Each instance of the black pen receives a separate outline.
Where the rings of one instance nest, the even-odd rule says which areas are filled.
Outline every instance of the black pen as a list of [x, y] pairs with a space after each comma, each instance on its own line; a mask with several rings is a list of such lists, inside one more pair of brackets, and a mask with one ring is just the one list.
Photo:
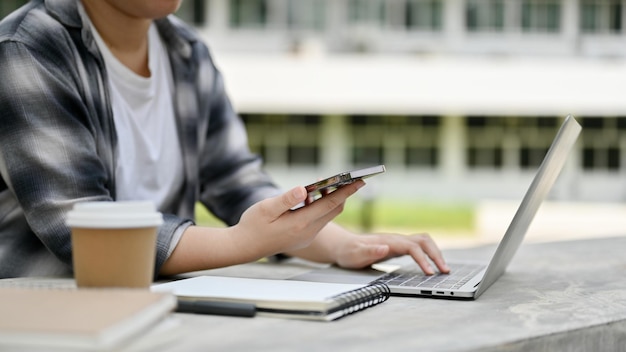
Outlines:
[[176, 312], [183, 313], [208, 314], [215, 315], [237, 316], [244, 317], [254, 317], [256, 313], [256, 305], [249, 303], [219, 302], [209, 301], [192, 301], [182, 300], [178, 299]]

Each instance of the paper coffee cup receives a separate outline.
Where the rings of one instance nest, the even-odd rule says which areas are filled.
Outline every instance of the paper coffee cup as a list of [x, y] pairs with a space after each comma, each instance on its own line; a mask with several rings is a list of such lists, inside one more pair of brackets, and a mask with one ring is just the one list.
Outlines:
[[121, 201], [117, 202], [89, 202], [77, 203], [67, 216], [67, 224], [71, 227], [72, 237], [73, 265], [77, 287], [121, 287], [148, 288], [152, 282], [156, 253], [156, 236], [158, 227], [163, 223], [162, 214], [157, 211], [153, 203], [144, 201]]

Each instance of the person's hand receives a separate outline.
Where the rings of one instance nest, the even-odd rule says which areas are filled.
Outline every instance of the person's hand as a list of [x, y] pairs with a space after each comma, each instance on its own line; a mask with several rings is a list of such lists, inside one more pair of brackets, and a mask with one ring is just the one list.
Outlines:
[[402, 255], [410, 255], [425, 273], [430, 275], [435, 273], [434, 269], [430, 263], [431, 260], [440, 272], [448, 274], [449, 270], [439, 249], [430, 236], [426, 234], [403, 235], [393, 234], [375, 234], [373, 235], [351, 235], [337, 248], [336, 257], [337, 265], [347, 268], [362, 268], [383, 260]]
[[352, 195], [366, 183], [359, 181], [343, 187], [306, 206], [293, 210], [292, 209], [307, 199], [307, 193], [304, 187], [296, 187], [285, 193], [276, 197], [267, 199], [257, 203], [244, 212], [239, 223], [231, 228], [241, 251], [252, 251], [251, 256], [261, 257], [299, 249], [308, 246], [314, 239], [318, 232], [342, 211], [347, 198]]

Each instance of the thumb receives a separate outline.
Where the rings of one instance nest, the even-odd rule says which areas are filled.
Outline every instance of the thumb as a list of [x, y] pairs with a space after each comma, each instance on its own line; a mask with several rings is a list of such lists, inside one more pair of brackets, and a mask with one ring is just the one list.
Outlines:
[[270, 216], [273, 220], [279, 217], [283, 214], [299, 204], [305, 201], [307, 193], [304, 187], [295, 187], [287, 192], [275, 197], [266, 200], [265, 204], [266, 214]]

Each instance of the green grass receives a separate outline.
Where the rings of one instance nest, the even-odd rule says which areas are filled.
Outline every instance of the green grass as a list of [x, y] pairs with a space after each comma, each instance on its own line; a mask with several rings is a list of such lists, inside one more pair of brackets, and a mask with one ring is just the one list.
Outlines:
[[454, 204], [430, 202], [426, 203], [406, 201], [388, 200], [383, 199], [374, 202], [369, 210], [364, 202], [350, 200], [346, 206], [343, 213], [336, 218], [336, 222], [356, 231], [365, 231], [372, 230], [376, 232], [394, 231], [407, 232], [434, 232], [457, 233], [467, 233], [472, 231], [474, 227], [474, 207], [469, 204]]
[[211, 213], [203, 206], [199, 203], [197, 203], [195, 209], [196, 220], [196, 224], [202, 226], [219, 227], [223, 227], [226, 225], [222, 221], [217, 218]]
[[[336, 218], [336, 222], [354, 231], [360, 232], [369, 230], [377, 232], [398, 232], [405, 233], [424, 232], [453, 234], [466, 234], [472, 232], [474, 228], [474, 208], [471, 204], [399, 201], [388, 199], [376, 200], [368, 211], [367, 205], [361, 200], [352, 198], [347, 202], [343, 212]], [[197, 224], [205, 226], [224, 226], [221, 222], [205, 210], [203, 206], [197, 205], [196, 210]]]

